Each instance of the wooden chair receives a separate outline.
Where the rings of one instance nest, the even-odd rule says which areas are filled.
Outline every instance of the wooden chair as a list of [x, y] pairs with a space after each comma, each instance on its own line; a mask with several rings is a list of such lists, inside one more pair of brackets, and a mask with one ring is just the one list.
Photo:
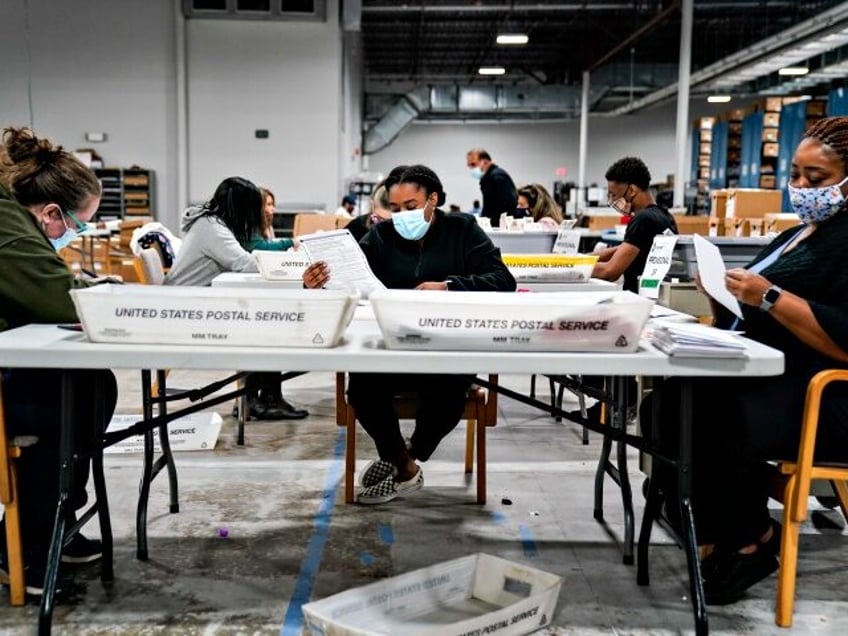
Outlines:
[[783, 627], [790, 627], [793, 619], [800, 526], [806, 518], [812, 480], [830, 480], [844, 515], [848, 518], [848, 464], [816, 464], [814, 460], [815, 444], [822, 394], [826, 386], [834, 382], [848, 382], [848, 370], [833, 370], [819, 371], [810, 381], [807, 391], [798, 456], [795, 462], [784, 461], [778, 464], [779, 471], [787, 477], [784, 493], [783, 532], [780, 553], [780, 567], [778, 578], [776, 624]]
[[[495, 426], [497, 422], [497, 393], [473, 386], [468, 391], [463, 417], [467, 420], [465, 457], [465, 473], [469, 475], [473, 472], [475, 437], [477, 454], [477, 488], [476, 503], [485, 504], [487, 496], [486, 469], [486, 428]], [[349, 504], [354, 502], [354, 479], [356, 456], [356, 412], [346, 399], [346, 373], [336, 373], [336, 424], [346, 428], [345, 471], [345, 503]], [[416, 399], [407, 395], [400, 395], [395, 398], [395, 410], [400, 419], [414, 419], [419, 405]], [[497, 383], [498, 375], [489, 375], [489, 382]]]
[[318, 214], [313, 213], [309, 214], [296, 214], [293, 229], [293, 236], [296, 237], [306, 234], [310, 234], [319, 231], [330, 231], [338, 229], [338, 222], [340, 218], [333, 214]]
[[5, 521], [8, 580], [2, 581], [10, 586], [10, 605], [21, 606], [25, 604], [25, 588], [24, 569], [17, 485], [17, 475], [15, 460], [21, 456], [22, 448], [36, 442], [37, 438], [27, 437], [8, 439], [6, 430], [5, 415], [2, 398], [2, 378], [0, 378], [0, 501], [5, 509]]
[[152, 285], [163, 285], [165, 277], [165, 271], [160, 253], [156, 248], [148, 248], [141, 250], [140, 255], [134, 258], [134, 268], [139, 281], [143, 284]]

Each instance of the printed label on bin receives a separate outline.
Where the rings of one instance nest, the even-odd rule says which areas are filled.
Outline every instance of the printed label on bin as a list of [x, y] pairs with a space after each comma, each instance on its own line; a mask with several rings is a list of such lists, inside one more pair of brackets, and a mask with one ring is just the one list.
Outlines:
[[254, 252], [262, 277], [267, 280], [301, 280], [303, 273], [310, 263], [309, 258], [303, 250], [291, 250], [286, 252], [260, 251]]

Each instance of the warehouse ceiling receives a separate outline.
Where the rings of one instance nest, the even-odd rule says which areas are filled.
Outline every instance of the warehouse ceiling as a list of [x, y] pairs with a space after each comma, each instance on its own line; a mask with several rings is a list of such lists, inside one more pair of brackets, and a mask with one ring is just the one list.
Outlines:
[[[587, 2], [547, 0], [361, 0], [361, 33], [364, 59], [367, 120], [377, 122], [405, 95], [405, 110], [416, 119], [570, 118], [578, 115], [582, 72], [591, 70], [591, 110], [595, 113], [612, 111], [677, 80], [681, 19], [678, 0], [604, 0]], [[693, 73], [841, 4], [833, 0], [694, 0], [694, 25], [691, 52]], [[496, 36], [505, 33], [527, 34], [529, 42], [522, 46], [497, 45]], [[505, 68], [503, 76], [480, 76], [477, 70], [485, 65]], [[760, 78], [738, 91], [758, 92], [769, 79]]]

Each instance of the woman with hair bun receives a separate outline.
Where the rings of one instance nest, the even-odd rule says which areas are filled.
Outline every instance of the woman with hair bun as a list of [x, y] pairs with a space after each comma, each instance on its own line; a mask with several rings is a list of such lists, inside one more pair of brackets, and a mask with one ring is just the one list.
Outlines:
[[[76, 237], [100, 205], [101, 186], [96, 176], [70, 153], [24, 128], [5, 128], [0, 149], [0, 332], [33, 323], [75, 323], [79, 320], [68, 291], [91, 283], [75, 278], [56, 252]], [[20, 508], [27, 593], [41, 596], [46, 563], [58, 497], [60, 436], [63, 407], [59, 395], [62, 385], [62, 369], [7, 369], [2, 372], [3, 403], [9, 436], [34, 435], [39, 440], [18, 459]], [[117, 387], [114, 375], [108, 370], [76, 370], [71, 376], [73, 400], [72, 422], [81, 455], [106, 428], [116, 405]], [[91, 562], [101, 557], [101, 543], [78, 534], [63, 549], [62, 562]], [[76, 463], [68, 523], [75, 523], [75, 511], [85, 506], [89, 464], [85, 460]], [[90, 388], [98, 383], [102, 404], [97, 404]], [[0, 544], [5, 547], [5, 525], [0, 526]]]
[[[437, 207], [444, 204], [445, 194], [438, 175], [423, 165], [411, 165], [389, 186], [389, 199], [392, 212], [391, 220], [375, 225], [359, 242], [374, 273], [387, 287], [396, 289], [486, 291], [514, 291], [517, 283], [501, 260], [499, 251], [471, 215], [445, 213]], [[381, 504], [423, 488], [423, 472], [418, 463], [428, 459], [443, 438], [455, 428], [462, 415], [466, 394], [474, 375], [350, 373], [348, 399], [364, 429], [374, 439], [379, 456], [360, 473], [357, 501], [362, 504]], [[404, 441], [392, 399], [400, 392], [418, 393], [421, 404], [412, 438]], [[310, 288], [322, 288], [332, 275], [325, 263], [319, 261], [304, 272], [304, 284]]]

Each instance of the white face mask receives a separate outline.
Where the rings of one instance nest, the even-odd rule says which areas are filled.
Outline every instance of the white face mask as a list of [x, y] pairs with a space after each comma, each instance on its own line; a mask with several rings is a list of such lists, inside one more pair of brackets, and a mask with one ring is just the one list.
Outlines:
[[484, 173], [480, 166], [475, 166], [470, 168], [469, 172], [471, 177], [477, 181], [481, 180]]

